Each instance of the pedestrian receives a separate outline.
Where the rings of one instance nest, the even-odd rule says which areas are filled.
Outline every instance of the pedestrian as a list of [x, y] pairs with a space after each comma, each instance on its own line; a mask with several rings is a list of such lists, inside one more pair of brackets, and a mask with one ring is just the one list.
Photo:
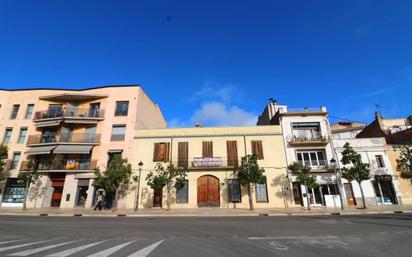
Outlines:
[[94, 208], [94, 210], [100, 209], [99, 210], [101, 211], [103, 207], [103, 192], [101, 191], [99, 191], [99, 193], [97, 197], [97, 202]]

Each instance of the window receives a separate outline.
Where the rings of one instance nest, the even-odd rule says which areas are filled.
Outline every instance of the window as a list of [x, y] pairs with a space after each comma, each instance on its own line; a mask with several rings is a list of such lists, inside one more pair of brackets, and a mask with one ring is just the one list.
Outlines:
[[265, 177], [265, 182], [262, 184], [256, 184], [256, 202], [268, 202], [267, 189], [266, 179]]
[[113, 125], [112, 129], [111, 140], [112, 141], [123, 141], [125, 138], [125, 133], [126, 125], [122, 124], [124, 125]]
[[14, 152], [11, 166], [11, 169], [16, 169], [19, 162], [20, 157], [21, 153], [19, 152]]
[[260, 160], [264, 159], [262, 143], [262, 141], [251, 141], [252, 147], [252, 154], [256, 156], [258, 160]]
[[128, 108], [129, 102], [127, 101], [117, 101], [116, 104], [115, 116], [127, 116], [128, 112]]
[[320, 138], [321, 134], [320, 133], [320, 124], [318, 123], [293, 123], [292, 125], [293, 133], [293, 137], [297, 139], [308, 139], [308, 140], [312, 139], [316, 139]]
[[176, 194], [176, 203], [182, 204], [183, 203], [188, 203], [188, 180], [184, 180], [183, 183], [183, 187], [179, 189], [177, 189]]
[[208, 141], [206, 142], [202, 142], [202, 157], [213, 157], [213, 143], [212, 141]]
[[238, 165], [238, 158], [237, 145], [237, 141], [227, 141], [226, 144], [227, 144], [227, 148], [228, 166], [232, 167]]
[[178, 145], [178, 167], [188, 167], [188, 142], [179, 142]]
[[378, 167], [381, 168], [385, 167], [384, 160], [383, 161], [383, 156], [381, 155], [377, 155], [375, 156], [376, 162]]
[[161, 142], [163, 143], [155, 143], [154, 146], [154, 152], [153, 161], [156, 162], [165, 162], [169, 161], [170, 143], [166, 142]]
[[3, 140], [3, 143], [1, 143], [5, 145], [9, 143], [12, 132], [12, 128], [6, 128]]
[[236, 203], [242, 202], [241, 201], [241, 189], [239, 181], [236, 179], [230, 179], [228, 180], [229, 198], [229, 202]]
[[107, 165], [108, 167], [110, 163], [114, 158], [119, 157], [121, 158], [122, 156], [122, 150], [109, 150], [108, 153], [108, 160]]
[[13, 105], [12, 113], [11, 114], [10, 119], [16, 119], [16, 117], [17, 117], [20, 105], [16, 104], [17, 105]]
[[27, 130], [29, 129], [25, 128], [21, 128], [20, 131], [19, 135], [18, 144], [24, 144], [25, 142], [25, 141], [27, 134]]
[[322, 169], [326, 168], [327, 164], [325, 158], [325, 156], [324, 151], [299, 151], [297, 152], [297, 156], [298, 162], [299, 162], [303, 165], [309, 167], [321, 168]]
[[51, 118], [62, 117], [63, 115], [63, 105], [61, 104], [50, 104], [48, 110], [47, 117], [44, 118]]
[[25, 119], [30, 119], [32, 117], [34, 106], [34, 104], [28, 104], [27, 107], [25, 117]]

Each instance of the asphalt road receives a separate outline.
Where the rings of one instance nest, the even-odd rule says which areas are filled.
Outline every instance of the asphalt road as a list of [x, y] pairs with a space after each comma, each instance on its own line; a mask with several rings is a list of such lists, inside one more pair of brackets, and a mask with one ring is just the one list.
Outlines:
[[22, 217], [0, 216], [0, 256], [105, 256], [163, 257], [178, 256], [212, 257], [217, 256], [290, 256], [294, 257], [327, 256], [351, 256], [392, 257], [412, 256], [412, 214], [389, 214], [387, 215], [338, 216], [247, 217], [208, 217], [190, 218], [186, 217], [172, 218], [137, 218], [121, 217], [117, 218], [95, 217]]

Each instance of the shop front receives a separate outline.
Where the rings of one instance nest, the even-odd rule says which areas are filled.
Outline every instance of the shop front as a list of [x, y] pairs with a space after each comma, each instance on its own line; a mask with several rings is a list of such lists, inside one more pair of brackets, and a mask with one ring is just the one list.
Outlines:
[[393, 183], [392, 176], [390, 175], [376, 175], [374, 181], [372, 181], [373, 187], [375, 192], [377, 204], [380, 205], [385, 205], [398, 204], [398, 202], [395, 191]]
[[23, 207], [23, 205], [25, 194], [25, 185], [20, 183], [18, 183], [17, 178], [8, 178], [6, 184], [5, 190], [3, 195], [1, 207]]

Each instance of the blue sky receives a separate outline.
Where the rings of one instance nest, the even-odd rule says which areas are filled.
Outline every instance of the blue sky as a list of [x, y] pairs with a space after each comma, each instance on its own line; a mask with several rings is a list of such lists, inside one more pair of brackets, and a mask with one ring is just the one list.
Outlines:
[[332, 116], [351, 120], [368, 122], [373, 119], [375, 104], [379, 104], [384, 117], [404, 117], [412, 113], [412, 1], [370, 1], [364, 0], [326, 1], [257, 1], [103, 1], [0, 1], [0, 87], [8, 89], [34, 87], [78, 88], [112, 84], [141, 84], [155, 102], [159, 103], [167, 121], [172, 126], [192, 126], [196, 121], [208, 126], [253, 124], [270, 97], [292, 107], [317, 107], [326, 104]]

